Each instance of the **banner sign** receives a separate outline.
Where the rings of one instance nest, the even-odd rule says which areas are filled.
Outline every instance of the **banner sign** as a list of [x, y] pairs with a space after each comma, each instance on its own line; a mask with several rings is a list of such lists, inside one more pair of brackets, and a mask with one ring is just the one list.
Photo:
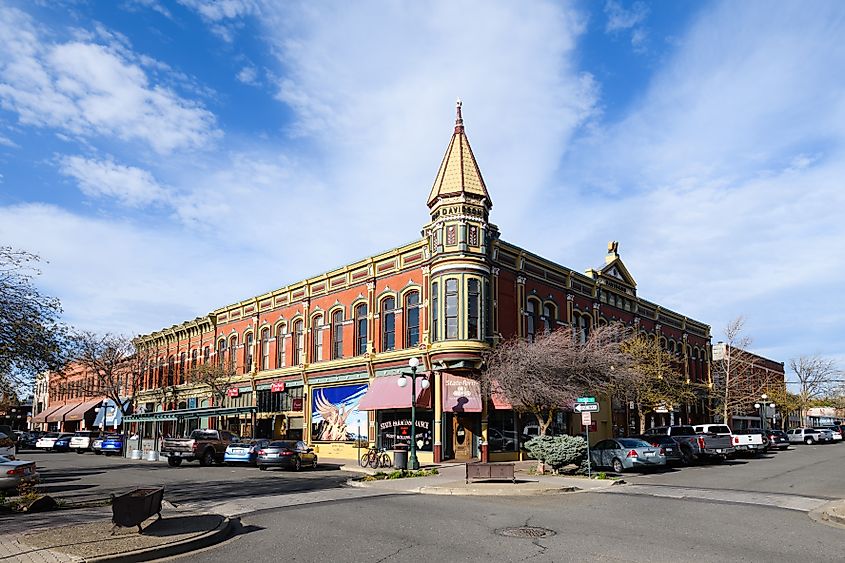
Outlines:
[[270, 391], [275, 393], [276, 392], [281, 392], [285, 391], [285, 382], [281, 381], [282, 382], [275, 382], [271, 384], [271, 386]]

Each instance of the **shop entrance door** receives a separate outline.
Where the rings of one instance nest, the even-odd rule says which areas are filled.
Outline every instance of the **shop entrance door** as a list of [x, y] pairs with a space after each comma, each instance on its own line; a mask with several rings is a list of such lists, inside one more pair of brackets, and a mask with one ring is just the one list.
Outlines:
[[454, 459], [458, 461], [470, 460], [473, 456], [473, 421], [469, 416], [456, 414], [453, 418], [453, 443]]

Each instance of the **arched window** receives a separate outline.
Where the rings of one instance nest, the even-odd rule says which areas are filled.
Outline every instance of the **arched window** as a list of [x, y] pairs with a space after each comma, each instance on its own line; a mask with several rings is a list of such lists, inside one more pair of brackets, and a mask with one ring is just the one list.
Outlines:
[[533, 299], [528, 299], [526, 306], [526, 337], [530, 343], [535, 340], [537, 328], [540, 323], [538, 309], [538, 302]]
[[209, 346], [205, 346], [203, 350], [203, 363], [207, 364], [210, 358], [210, 348]]
[[254, 358], [254, 337], [253, 332], [249, 332], [245, 335], [244, 348], [244, 358], [243, 373], [247, 373], [251, 372]]
[[174, 385], [175, 373], [175, 359], [172, 355], [168, 358], [167, 371], [167, 381], [166, 385], [170, 386]]
[[414, 291], [409, 293], [405, 296], [405, 311], [404, 316], [406, 328], [405, 341], [405, 347], [414, 347], [418, 345], [420, 340], [419, 336], [419, 292]]
[[232, 335], [229, 340], [229, 366], [230, 370], [234, 372], [237, 368], [237, 357], [238, 339], [237, 335]]
[[446, 279], [445, 292], [445, 313], [446, 331], [445, 335], [446, 339], [458, 339], [458, 333], [458, 280], [454, 278]]
[[185, 372], [187, 356], [185, 351], [180, 354], [179, 368], [178, 377], [178, 384], [183, 384], [185, 381]]
[[356, 355], [364, 355], [367, 351], [367, 308], [366, 304], [360, 304], [355, 309], [356, 335]]
[[261, 370], [268, 370], [270, 365], [269, 361], [270, 349], [270, 328], [264, 328], [261, 332]]
[[195, 347], [191, 352], [191, 361], [190, 366], [192, 370], [196, 368], [198, 359], [198, 351]]
[[282, 324], [277, 327], [276, 340], [277, 345], [276, 356], [276, 368], [284, 367], [286, 364], [286, 324]]
[[323, 315], [317, 315], [312, 318], [312, 362], [323, 361]]
[[439, 339], [438, 327], [439, 321], [439, 284], [435, 281], [432, 285], [431, 302], [432, 304], [431, 309], [431, 341], [434, 342]]
[[582, 344], [586, 342], [589, 336], [591, 325], [591, 319], [589, 315], [576, 314], [575, 318], [576, 338]]
[[546, 302], [543, 307], [544, 332], [547, 334], [554, 330], [557, 317], [557, 310], [555, 306]]
[[480, 309], [480, 283], [478, 279], [469, 279], [467, 283], [467, 339], [481, 340]]
[[297, 320], [293, 326], [293, 336], [295, 340], [294, 349], [293, 365], [298, 365], [304, 362], [304, 335], [304, 322], [301, 320]]
[[332, 315], [331, 321], [332, 341], [332, 359], [343, 358], [343, 310], [338, 308]]
[[382, 351], [387, 351], [395, 349], [395, 299], [391, 297], [382, 301], [381, 306], [381, 318], [382, 340]]

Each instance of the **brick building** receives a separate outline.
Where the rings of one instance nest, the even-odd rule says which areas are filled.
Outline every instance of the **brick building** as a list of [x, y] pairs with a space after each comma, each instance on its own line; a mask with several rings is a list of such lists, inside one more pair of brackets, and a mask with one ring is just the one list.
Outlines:
[[[786, 390], [784, 363], [773, 360], [738, 348], [734, 348], [720, 341], [712, 345], [713, 375], [717, 389], [725, 384], [720, 379], [724, 377], [726, 369], [724, 365], [729, 356], [735, 365], [732, 371], [736, 380], [732, 387], [735, 394], [745, 396], [746, 400], [738, 402], [733, 413], [729, 413], [728, 424], [735, 430], [761, 427], [761, 413], [753, 404], [764, 404], [761, 399], [763, 394], [767, 394], [768, 400], [764, 403], [769, 406], [774, 397], [783, 395]], [[762, 414], [766, 416], [768, 426], [783, 427], [783, 416], [788, 416], [792, 413], [783, 413], [777, 404], [773, 409], [767, 406]]]
[[[417, 436], [421, 462], [472, 458], [513, 459], [519, 456], [519, 442], [531, 432], [531, 419], [521, 420], [508, 407], [481, 398], [478, 381], [482, 353], [498, 340], [516, 335], [531, 339], [537, 332], [575, 326], [587, 332], [595, 325], [619, 320], [655, 337], [677, 356], [691, 384], [701, 392], [700, 401], [674, 407], [683, 420], [703, 421], [709, 370], [709, 326], [637, 297], [636, 283], [619, 256], [617, 243], [610, 244], [602, 266], [579, 273], [503, 240], [497, 227], [488, 220], [493, 203], [466, 136], [459, 103], [454, 130], [427, 200], [431, 219], [422, 229], [422, 237], [408, 244], [216, 310], [205, 316], [137, 338], [137, 345], [154, 357], [136, 404], [148, 413], [176, 409], [256, 407], [256, 415], [231, 417], [224, 424], [244, 435], [302, 438], [316, 447], [321, 457], [354, 458], [357, 438], [388, 447], [408, 439], [411, 391], [395, 384], [413, 356], [419, 358], [432, 387], [417, 394]], [[231, 361], [239, 374], [222, 405], [214, 405], [207, 388], [190, 382], [191, 366], [212, 361]], [[625, 425], [627, 406], [605, 403], [595, 425], [595, 438], [610, 436], [615, 423]], [[572, 432], [567, 414], [555, 421], [554, 431]], [[196, 425], [215, 424], [213, 419], [197, 420]]]

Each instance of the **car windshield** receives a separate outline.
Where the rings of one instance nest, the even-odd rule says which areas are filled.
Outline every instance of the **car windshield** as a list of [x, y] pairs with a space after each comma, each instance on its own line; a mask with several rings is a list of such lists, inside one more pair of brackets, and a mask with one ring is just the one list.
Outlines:
[[671, 437], [663, 435], [656, 435], [654, 436], [647, 436], [637, 437], [634, 439], [640, 439], [652, 443], [670, 444], [674, 444], [675, 442]]
[[641, 448], [643, 447], [648, 448], [652, 447], [651, 444], [639, 439], [633, 439], [629, 438], [627, 439], [618, 439], [617, 441], [625, 448]]
[[121, 440], [123, 436], [119, 435], [109, 435], [104, 439], [109, 440]]
[[710, 433], [723, 434], [730, 434], [731, 430], [728, 426], [724, 425], [710, 425], [706, 431]]
[[679, 426], [677, 427], [673, 427], [671, 433], [677, 435], [692, 435], [697, 434], [692, 426]]
[[195, 430], [191, 433], [190, 438], [196, 440], [212, 440], [217, 439], [217, 432], [208, 430]]
[[296, 449], [296, 442], [290, 441], [277, 441], [269, 444], [269, 448], [279, 448], [292, 449]]
[[4, 456], [0, 456], [0, 463], [3, 463], [12, 462], [12, 460]]

